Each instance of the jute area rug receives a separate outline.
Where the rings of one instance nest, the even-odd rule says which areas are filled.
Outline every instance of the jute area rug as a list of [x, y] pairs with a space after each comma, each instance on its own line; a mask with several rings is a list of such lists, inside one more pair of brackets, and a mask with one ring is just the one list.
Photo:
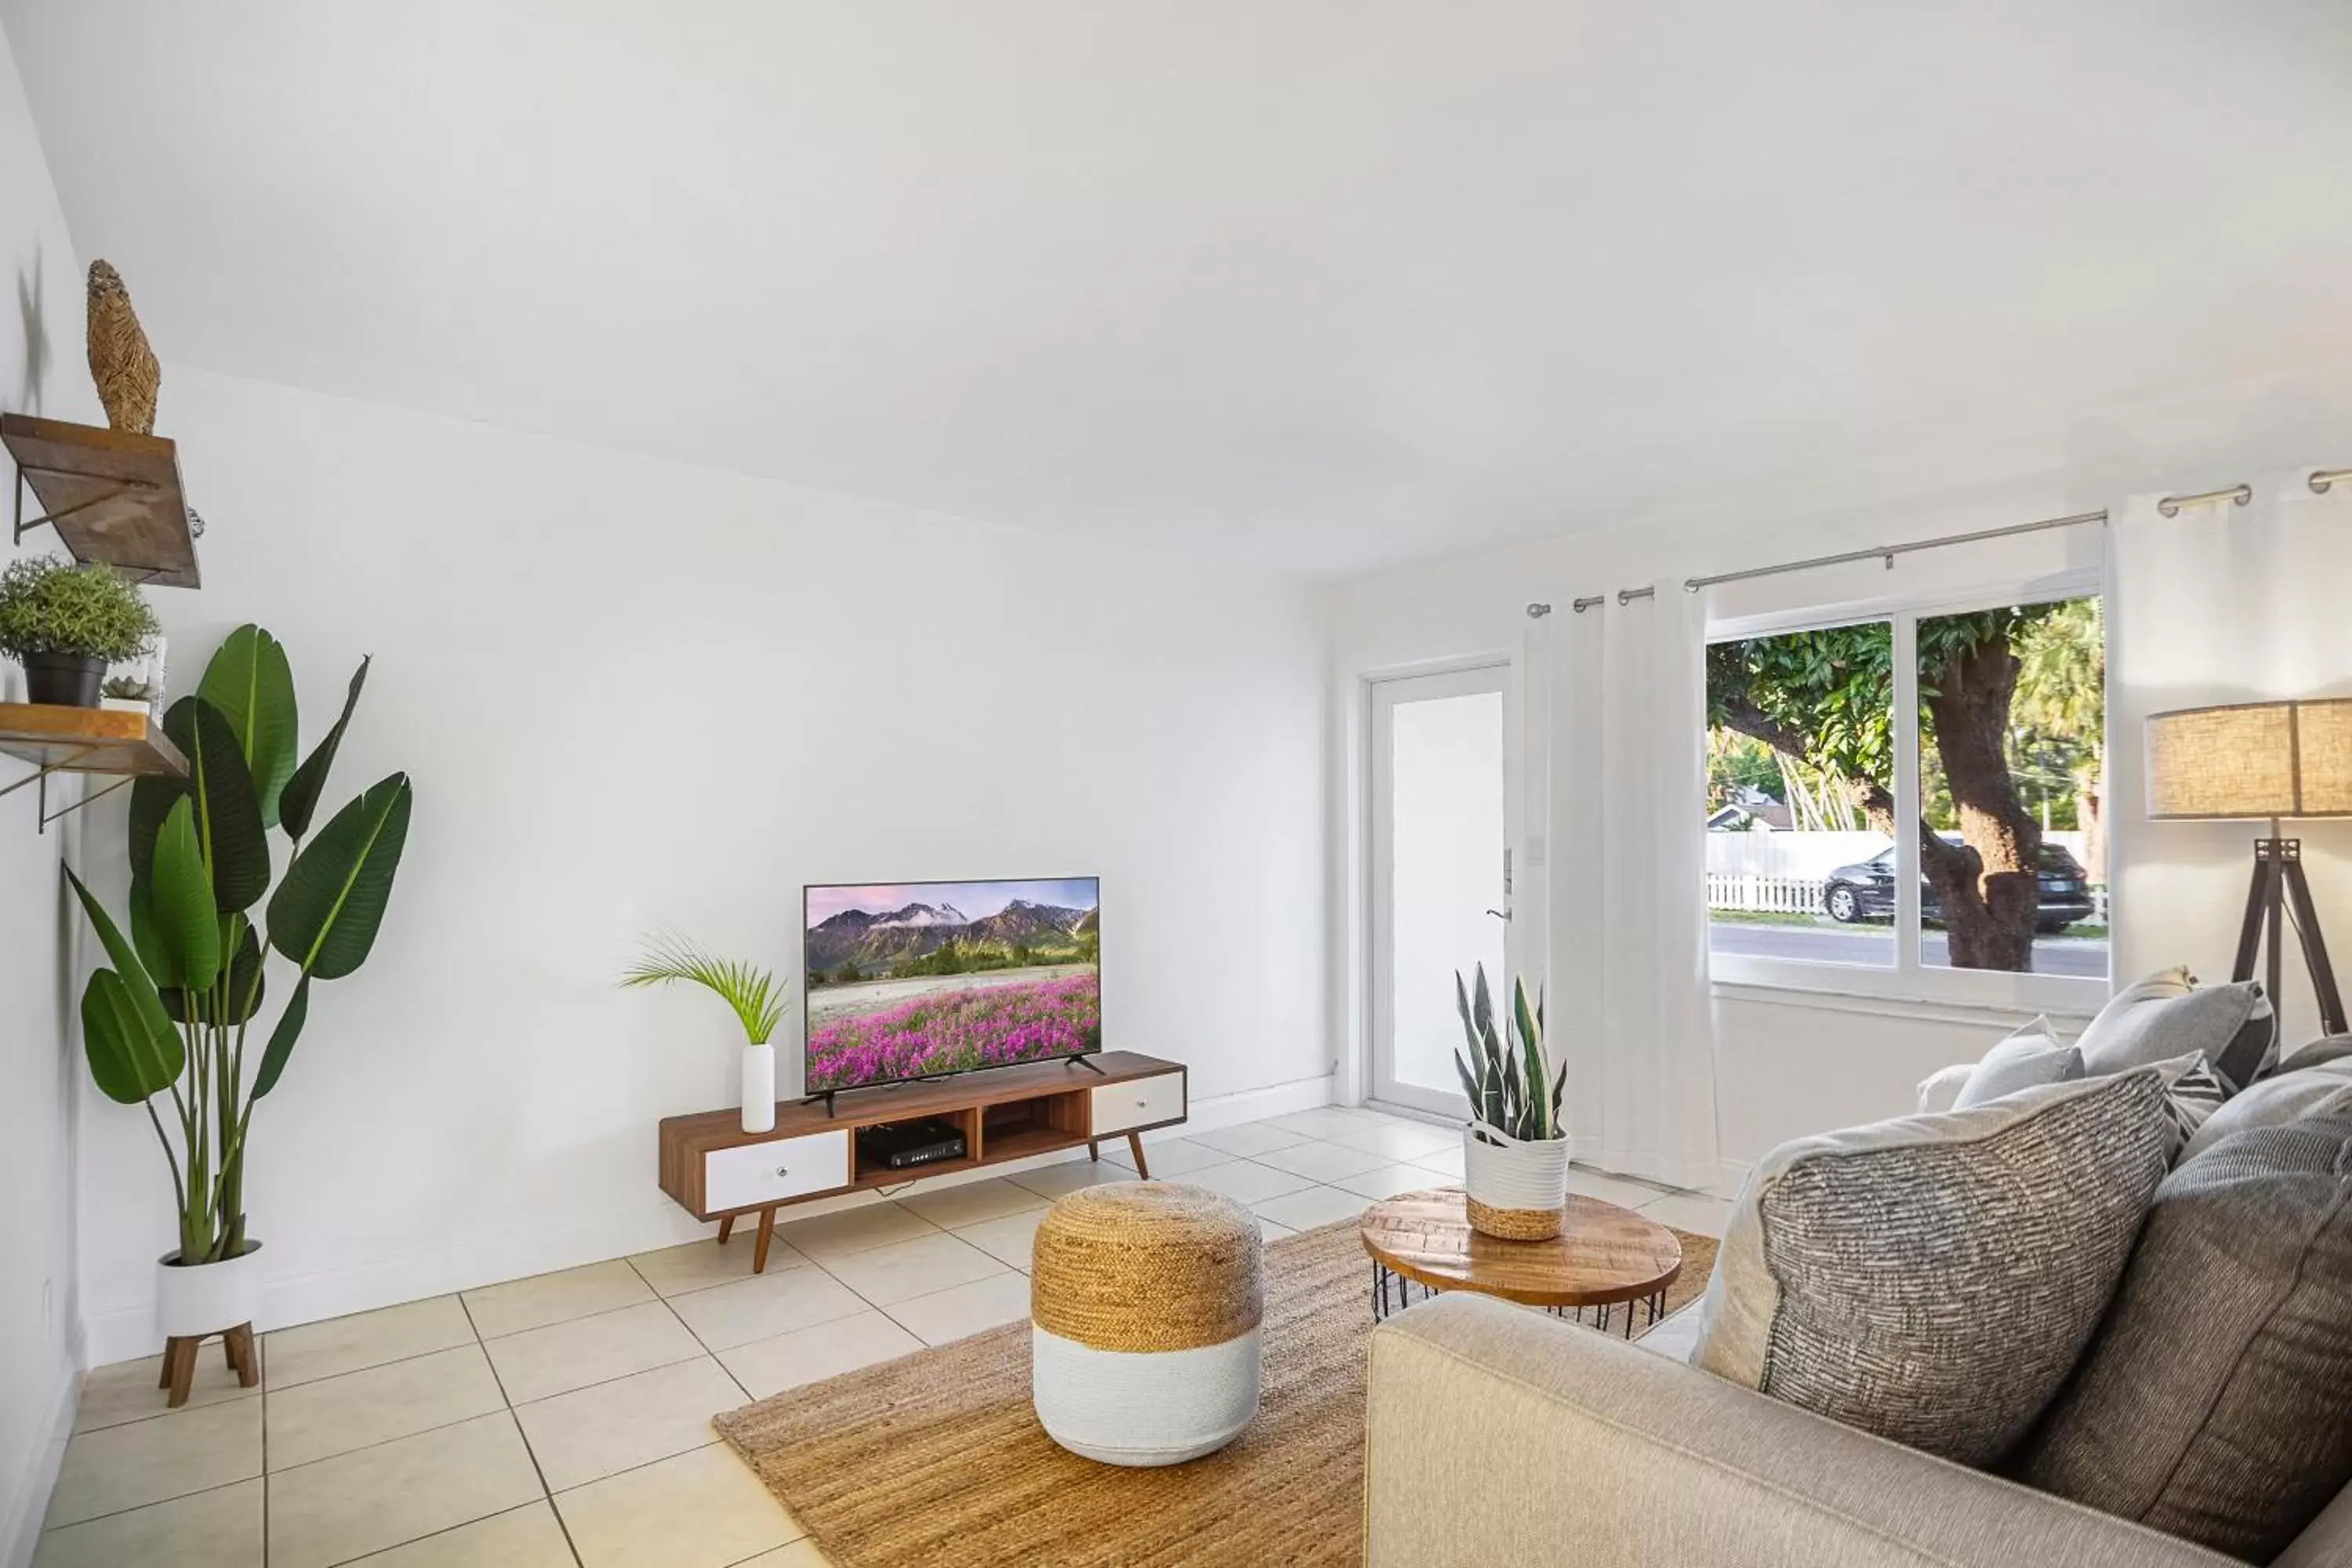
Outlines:
[[[1234, 1445], [1200, 1461], [1152, 1470], [1102, 1466], [1061, 1450], [1038, 1426], [1030, 1400], [1030, 1326], [1024, 1321], [780, 1394], [717, 1418], [714, 1424], [839, 1568], [1038, 1568], [1047, 1565], [1349, 1564], [1360, 1563], [1365, 1341], [1371, 1329], [1370, 1265], [1352, 1219], [1283, 1239], [1267, 1247], [1262, 1412]], [[1715, 1241], [1679, 1231], [1685, 1264], [1667, 1297], [1670, 1310], [1697, 1298], [1712, 1268]]]

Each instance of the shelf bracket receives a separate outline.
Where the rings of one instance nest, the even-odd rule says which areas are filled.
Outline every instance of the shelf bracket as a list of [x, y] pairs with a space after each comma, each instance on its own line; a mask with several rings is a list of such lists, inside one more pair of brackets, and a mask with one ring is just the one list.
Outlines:
[[[14, 521], [14, 540], [20, 543], [27, 532], [43, 526], [54, 526], [58, 521], [94, 506], [100, 505], [133, 489], [152, 489], [157, 487], [145, 481], [134, 479], [121, 480], [113, 487], [64, 510], [27, 521], [24, 515], [27, 474], [36, 471], [68, 478], [87, 478], [60, 470], [19, 465], [16, 476]], [[158, 569], [149, 569], [149, 575], [153, 575]]]
[[98, 801], [135, 782], [135, 776], [126, 776], [92, 794], [85, 794], [80, 800], [54, 813], [46, 811], [46, 782], [39, 792], [41, 813], [36, 832], [45, 833], [46, 826], [91, 805]]

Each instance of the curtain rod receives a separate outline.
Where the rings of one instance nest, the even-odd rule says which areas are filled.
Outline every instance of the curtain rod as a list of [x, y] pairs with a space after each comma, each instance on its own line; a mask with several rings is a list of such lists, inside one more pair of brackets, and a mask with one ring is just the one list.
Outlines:
[[[1927, 540], [1853, 551], [1748, 570], [1685, 579], [1684, 586], [1691, 594], [1721, 584], [1876, 559], [1891, 569], [1895, 556], [1917, 552], [2063, 528], [2108, 522], [2108, 512], [2104, 509], [2003, 527], [1949, 535]], [[2242, 484], [2224, 489], [2191, 495], [2167, 495], [2158, 501], [2158, 510], [2166, 517], [2177, 516], [2181, 508], [2222, 500], [2242, 507], [2252, 500], [2252, 486]], [[2352, 468], [2314, 470], [2307, 478], [2310, 490], [2325, 495], [2336, 484], [2352, 482]], [[1619, 605], [1654, 595], [1654, 586], [1620, 590], [1616, 595]], [[1605, 602], [1606, 595], [1572, 599], [1571, 609], [1578, 614]], [[1537, 602], [1525, 606], [1528, 618], [1539, 618], [1552, 612], [1550, 604]]]
[[[1716, 584], [1870, 560], [1883, 560], [1890, 570], [1895, 556], [1932, 549], [2087, 524], [2105, 524], [2109, 514], [2102, 510], [1927, 540], [1858, 550], [1742, 571], [1686, 579], [1683, 587], [1693, 594]], [[1621, 605], [1638, 598], [1654, 597], [1654, 585], [1620, 590], [1615, 596]], [[1572, 599], [1571, 609], [1579, 614], [1605, 601], [1606, 595]], [[1549, 604], [1531, 603], [1525, 607], [1529, 619], [1550, 614]]]

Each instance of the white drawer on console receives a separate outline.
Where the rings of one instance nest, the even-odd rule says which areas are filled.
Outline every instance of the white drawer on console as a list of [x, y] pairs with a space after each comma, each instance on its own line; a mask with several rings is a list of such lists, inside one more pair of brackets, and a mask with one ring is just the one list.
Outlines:
[[1099, 1086], [1092, 1089], [1091, 1134], [1101, 1136], [1181, 1119], [1186, 1114], [1184, 1074], [1169, 1074]]
[[706, 1214], [772, 1203], [847, 1185], [851, 1178], [849, 1131], [838, 1129], [818, 1133], [713, 1151], [705, 1156], [703, 1207]]

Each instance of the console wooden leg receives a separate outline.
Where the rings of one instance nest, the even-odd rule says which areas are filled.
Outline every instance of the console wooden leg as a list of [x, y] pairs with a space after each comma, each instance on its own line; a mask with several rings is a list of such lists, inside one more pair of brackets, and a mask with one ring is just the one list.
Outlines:
[[259, 1368], [252, 1328], [250, 1322], [229, 1329], [224, 1336], [224, 1350], [230, 1367], [236, 1373], [241, 1387], [254, 1387], [259, 1381]]
[[719, 1228], [718, 1234], [718, 1240], [720, 1245], [724, 1245], [729, 1241], [736, 1215], [729, 1215], [722, 1217], [719, 1222]]
[[754, 1273], [763, 1273], [773, 1233], [776, 1210], [772, 1206], [761, 1209], [755, 1244], [754, 1259]]
[[1089, 1138], [1087, 1145], [1090, 1161], [1099, 1162], [1098, 1145], [1097, 1141]]
[[166, 1373], [168, 1380], [167, 1407], [175, 1409], [184, 1405], [190, 1396], [200, 1341], [193, 1336], [169, 1339], [166, 1352]]
[[1150, 1177], [1139, 1132], [1131, 1132], [1126, 1134], [1139, 1175], [1148, 1181]]

